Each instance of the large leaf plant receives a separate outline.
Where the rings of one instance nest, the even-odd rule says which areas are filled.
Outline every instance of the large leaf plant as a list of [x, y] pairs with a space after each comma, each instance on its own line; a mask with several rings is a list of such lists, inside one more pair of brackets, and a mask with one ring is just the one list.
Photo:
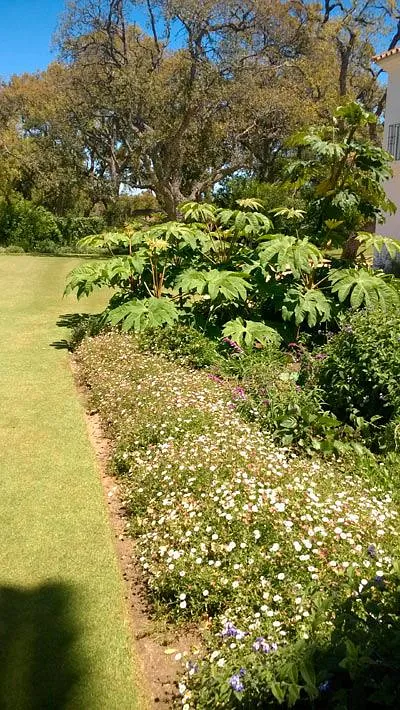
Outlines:
[[[191, 202], [181, 205], [182, 220], [162, 223], [145, 228], [137, 224], [129, 225], [124, 230], [81, 239], [81, 246], [100, 247], [110, 252], [110, 258], [84, 264], [72, 271], [65, 292], [76, 291], [78, 298], [89, 295], [95, 288], [107, 287], [113, 290], [105, 317], [112, 325], [135, 331], [185, 321], [214, 335], [224, 336], [248, 346], [278, 342], [282, 334], [292, 338], [298, 336], [301, 330], [318, 328], [323, 324], [331, 325], [344, 309], [391, 307], [399, 304], [399, 294], [393, 279], [373, 269], [371, 262], [374, 251], [386, 248], [390, 254], [399, 253], [400, 245], [393, 240], [361, 230], [348, 232], [365, 224], [365, 220], [388, 206], [381, 183], [388, 174], [386, 154], [358, 134], [372, 119], [360, 106], [352, 104], [337, 110], [334, 129], [329, 138], [326, 131], [312, 132], [296, 141], [308, 150], [308, 159], [295, 164], [292, 174], [311, 195], [311, 202], [307, 210], [284, 208], [265, 214], [262, 203], [252, 199], [238, 200], [236, 209], [222, 209], [213, 204]], [[340, 233], [356, 242], [351, 261], [332, 265], [330, 247]], [[289, 234], [275, 233], [274, 222], [283, 218], [286, 224], [293, 226]]]

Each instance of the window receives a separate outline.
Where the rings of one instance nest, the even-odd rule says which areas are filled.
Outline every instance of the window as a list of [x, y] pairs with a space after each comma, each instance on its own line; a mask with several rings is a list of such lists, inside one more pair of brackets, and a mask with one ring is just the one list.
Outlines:
[[400, 123], [389, 125], [388, 131], [388, 135], [387, 148], [388, 152], [392, 154], [395, 160], [400, 160]]

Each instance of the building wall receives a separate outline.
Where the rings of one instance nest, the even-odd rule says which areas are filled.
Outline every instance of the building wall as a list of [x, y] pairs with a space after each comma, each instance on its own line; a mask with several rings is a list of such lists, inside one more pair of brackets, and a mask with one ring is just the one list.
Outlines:
[[[388, 142], [389, 126], [395, 124], [400, 124], [400, 54], [395, 54], [385, 58], [379, 62], [383, 69], [389, 73], [388, 79], [383, 146], [388, 149]], [[400, 160], [397, 160], [392, 163], [393, 177], [387, 181], [385, 187], [386, 195], [397, 205], [397, 212], [393, 215], [387, 215], [385, 224], [376, 224], [376, 232], [383, 235], [393, 237], [400, 240]]]

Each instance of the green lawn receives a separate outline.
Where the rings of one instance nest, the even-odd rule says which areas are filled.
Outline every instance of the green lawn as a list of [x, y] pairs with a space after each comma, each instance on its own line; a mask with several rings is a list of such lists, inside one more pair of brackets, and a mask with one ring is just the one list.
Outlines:
[[137, 689], [139, 673], [131, 652], [121, 576], [118, 568], [99, 475], [86, 431], [83, 411], [75, 391], [66, 351], [50, 345], [66, 336], [55, 324], [59, 315], [81, 309], [97, 310], [102, 304], [99, 296], [78, 305], [74, 298], [62, 299], [65, 276], [79, 260], [66, 258], [18, 256], [0, 256], [0, 263], [0, 487], [1, 550], [0, 555], [0, 709], [5, 710], [56, 710], [60, 708], [82, 710], [128, 710], [147, 707], [142, 695]]

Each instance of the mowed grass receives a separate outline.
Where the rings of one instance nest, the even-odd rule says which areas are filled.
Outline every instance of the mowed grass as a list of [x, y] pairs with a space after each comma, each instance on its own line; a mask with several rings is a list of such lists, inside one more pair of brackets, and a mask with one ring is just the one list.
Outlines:
[[66, 336], [56, 325], [59, 314], [82, 310], [99, 310], [104, 303], [100, 295], [80, 304], [73, 298], [62, 299], [65, 276], [80, 260], [54, 257], [2, 256], [0, 260], [0, 509], [1, 531], [0, 554], [0, 709], [5, 710], [71, 710], [142, 710], [147, 704], [140, 687], [138, 663], [132, 654], [121, 579], [96, 462], [87, 435], [82, 407], [75, 390], [66, 351], [50, 345]]

